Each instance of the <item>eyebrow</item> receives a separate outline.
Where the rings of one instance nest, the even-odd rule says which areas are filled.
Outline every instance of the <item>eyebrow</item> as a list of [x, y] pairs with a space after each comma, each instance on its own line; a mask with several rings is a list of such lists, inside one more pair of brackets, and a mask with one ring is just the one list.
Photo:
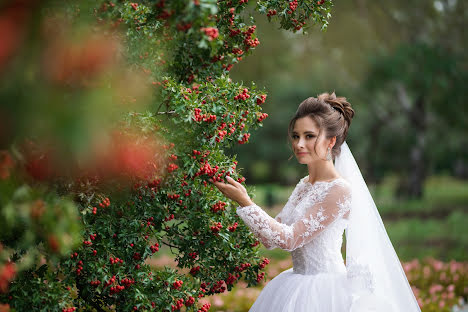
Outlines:
[[[304, 134], [310, 134], [308, 133], [312, 134], [315, 134], [315, 132], [309, 131], [305, 131]], [[299, 134], [295, 131], [291, 132], [294, 134]]]

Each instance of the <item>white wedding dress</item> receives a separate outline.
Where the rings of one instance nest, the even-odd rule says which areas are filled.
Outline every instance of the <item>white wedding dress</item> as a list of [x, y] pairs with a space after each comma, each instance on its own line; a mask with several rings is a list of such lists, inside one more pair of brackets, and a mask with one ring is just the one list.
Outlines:
[[298, 183], [281, 212], [274, 219], [256, 205], [237, 208], [237, 213], [251, 230], [262, 242], [268, 249], [279, 248], [290, 251], [293, 262], [293, 268], [285, 271], [277, 276], [266, 285], [249, 311], [274, 312], [347, 312], [356, 310], [352, 307], [355, 297], [350, 288], [348, 279], [352, 273], [347, 271], [341, 252], [343, 231], [347, 227], [351, 201], [351, 189], [349, 183], [341, 177], [331, 181], [320, 181], [310, 184], [307, 175]]

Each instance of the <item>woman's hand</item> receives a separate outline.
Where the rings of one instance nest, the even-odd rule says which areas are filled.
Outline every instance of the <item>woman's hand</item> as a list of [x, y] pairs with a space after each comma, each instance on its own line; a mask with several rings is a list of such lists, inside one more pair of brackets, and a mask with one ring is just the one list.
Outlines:
[[226, 180], [230, 183], [229, 184], [221, 182], [212, 182], [224, 195], [232, 200], [236, 201], [239, 205], [243, 207], [255, 204], [250, 198], [244, 186], [229, 176], [226, 176]]

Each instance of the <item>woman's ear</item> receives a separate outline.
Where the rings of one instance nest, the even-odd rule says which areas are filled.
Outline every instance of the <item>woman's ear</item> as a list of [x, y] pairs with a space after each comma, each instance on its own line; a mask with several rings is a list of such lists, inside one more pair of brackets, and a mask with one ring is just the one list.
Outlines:
[[333, 148], [336, 142], [336, 136], [335, 136], [331, 138], [330, 143], [331, 146], [329, 147]]

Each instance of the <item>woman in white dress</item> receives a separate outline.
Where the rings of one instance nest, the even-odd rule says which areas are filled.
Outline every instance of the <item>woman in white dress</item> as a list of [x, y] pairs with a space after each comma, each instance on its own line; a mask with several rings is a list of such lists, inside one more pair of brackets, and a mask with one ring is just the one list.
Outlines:
[[[279, 248], [290, 251], [294, 267], [283, 272], [267, 284], [249, 311], [274, 312], [309, 312], [420, 311], [400, 263], [390, 242], [371, 196], [345, 141], [354, 111], [346, 98], [324, 93], [315, 98], [311, 97], [303, 101], [290, 122], [288, 131], [293, 151], [299, 163], [307, 165], [309, 174], [299, 181], [283, 209], [274, 219], [252, 201], [243, 186], [232, 178], [226, 177], [229, 184], [218, 182], [214, 183], [224, 195], [238, 203], [237, 213], [251, 230], [268, 249]], [[342, 234], [346, 228], [346, 266], [341, 253]]]

